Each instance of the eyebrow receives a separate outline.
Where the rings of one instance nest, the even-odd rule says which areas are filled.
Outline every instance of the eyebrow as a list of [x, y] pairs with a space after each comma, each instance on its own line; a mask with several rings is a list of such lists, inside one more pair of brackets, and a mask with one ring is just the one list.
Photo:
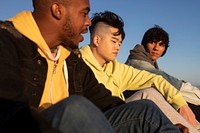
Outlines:
[[112, 36], [112, 39], [114, 39], [120, 42], [121, 43], [123, 42], [121, 41], [117, 38], [114, 36]]

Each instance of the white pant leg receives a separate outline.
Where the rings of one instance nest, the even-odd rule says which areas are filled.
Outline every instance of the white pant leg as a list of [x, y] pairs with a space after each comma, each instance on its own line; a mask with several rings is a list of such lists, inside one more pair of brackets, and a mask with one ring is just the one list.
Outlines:
[[146, 88], [148, 89], [144, 89], [137, 92], [133, 94], [133, 95], [126, 99], [126, 102], [128, 102], [140, 99], [149, 99], [153, 101], [163, 112], [172, 122], [174, 124], [180, 123], [185, 126], [188, 127], [190, 132], [193, 133], [199, 133], [194, 127], [187, 122], [187, 120], [186, 120], [171, 106], [158, 91], [153, 88]]
[[192, 104], [196, 105], [200, 105], [200, 89], [194, 86], [193, 86], [188, 82], [184, 83], [183, 83], [181, 88], [180, 91], [186, 101]]

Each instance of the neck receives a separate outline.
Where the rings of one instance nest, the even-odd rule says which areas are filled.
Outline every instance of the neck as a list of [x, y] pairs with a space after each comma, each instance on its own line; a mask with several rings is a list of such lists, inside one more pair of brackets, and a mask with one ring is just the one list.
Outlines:
[[[50, 49], [56, 47], [61, 43], [55, 40], [57, 40], [56, 33], [56, 31], [58, 28], [54, 26], [53, 27], [54, 23], [51, 23], [51, 21], [46, 15], [46, 17], [44, 16], [42, 17], [36, 13], [33, 12], [33, 16], [36, 22], [42, 36], [49, 47]], [[46, 20], [48, 20], [48, 24], [47, 22]], [[49, 28], [50, 27], [52, 28]]]

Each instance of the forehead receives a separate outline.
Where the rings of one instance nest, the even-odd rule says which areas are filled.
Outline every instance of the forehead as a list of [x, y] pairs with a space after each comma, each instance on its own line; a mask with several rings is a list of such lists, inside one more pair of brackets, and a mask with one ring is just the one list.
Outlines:
[[110, 27], [108, 31], [109, 33], [112, 37], [113, 38], [117, 39], [121, 41], [122, 39], [122, 35], [120, 33], [118, 36], [119, 29], [118, 28]]
[[118, 32], [118, 28], [116, 28], [109, 26], [108, 30], [109, 28], [108, 32], [109, 30], [109, 33], [114, 33]]

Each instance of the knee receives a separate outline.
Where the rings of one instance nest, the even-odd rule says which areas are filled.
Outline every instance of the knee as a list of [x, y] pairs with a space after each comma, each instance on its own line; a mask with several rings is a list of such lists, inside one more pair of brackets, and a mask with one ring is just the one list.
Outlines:
[[157, 106], [152, 100], [148, 99], [142, 99], [138, 101], [139, 103], [138, 104], [144, 107], [149, 108], [157, 108]]
[[124, 107], [125, 105], [124, 109], [131, 114], [135, 115], [136, 114], [142, 117], [146, 114], [148, 113], [152, 114], [154, 112], [158, 112], [159, 109], [157, 105], [152, 101], [148, 99], [141, 99], [139, 100], [133, 101], [125, 104]]
[[142, 96], [144, 98], [152, 99], [152, 100], [156, 98], [156, 99], [162, 97], [163, 97], [161, 93], [157, 90], [154, 88], [149, 88], [141, 90], [139, 92]]
[[63, 100], [66, 101], [70, 101], [72, 103], [78, 103], [83, 101], [87, 101], [87, 99], [85, 97], [77, 95], [71, 95], [67, 98]]
[[154, 104], [155, 104], [152, 100], [148, 99], [141, 99], [140, 102], [141, 100], [141, 104], [145, 104], [146, 106], [150, 106]]
[[88, 106], [92, 106], [89, 104], [92, 104], [89, 100], [82, 96], [73, 95], [69, 97], [63, 100], [62, 100], [60, 104], [70, 108], [80, 106], [78, 107], [82, 106], [83, 107]]

